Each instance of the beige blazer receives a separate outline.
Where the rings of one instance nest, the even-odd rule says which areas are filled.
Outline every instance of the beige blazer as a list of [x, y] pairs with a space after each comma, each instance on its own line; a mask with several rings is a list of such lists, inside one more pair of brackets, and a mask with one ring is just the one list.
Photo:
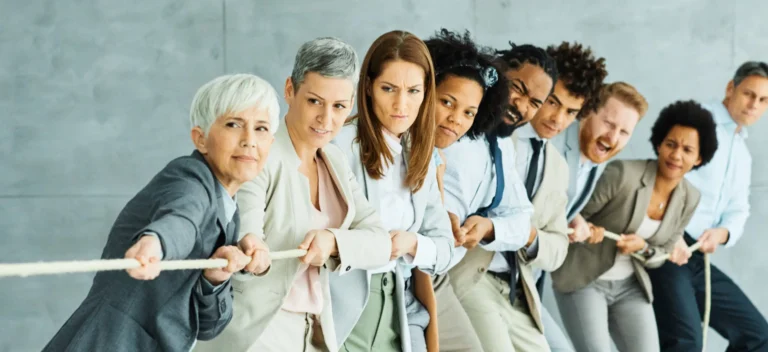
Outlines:
[[[646, 213], [651, 197], [657, 173], [658, 160], [619, 160], [611, 162], [606, 168], [600, 179], [590, 200], [580, 213], [586, 220], [617, 234], [631, 234], [637, 231]], [[554, 288], [561, 292], [572, 292], [585, 287], [611, 268], [614, 264], [617, 252], [616, 241], [606, 239], [597, 244], [575, 243], [570, 245], [566, 259], [560, 269], [552, 273]], [[655, 256], [660, 256], [670, 252], [681, 237], [697, 206], [700, 198], [700, 192], [684, 178], [672, 192], [666, 212], [656, 233], [646, 241], [656, 251]], [[649, 301], [653, 300], [651, 283], [645, 268], [645, 263], [633, 257], [633, 266], [638, 280], [643, 288]], [[662, 262], [647, 266], [651, 268], [661, 266]]]
[[[527, 258], [523, 250], [517, 252], [519, 273], [525, 295], [531, 314], [539, 330], [543, 332], [543, 324], [541, 318], [541, 302], [536, 286], [536, 281], [532, 273], [532, 265], [547, 271], [553, 271], [562, 264], [568, 247], [567, 226], [565, 215], [567, 201], [568, 173], [568, 167], [563, 157], [552, 143], [547, 143], [545, 149], [544, 176], [533, 200], [534, 212], [532, 219], [532, 225], [538, 229], [538, 252], [536, 258]], [[464, 258], [450, 271], [450, 278], [457, 297], [462, 298], [482, 277], [486, 272], [493, 258], [495, 252], [486, 251], [478, 246], [468, 251]], [[509, 171], [515, 172], [513, 168]]]
[[[308, 179], [298, 171], [300, 162], [286, 128], [281, 128], [277, 133], [266, 166], [256, 179], [243, 185], [237, 196], [241, 219], [240, 237], [251, 232], [262, 237], [272, 251], [296, 249], [310, 229], [311, 204]], [[337, 297], [331, 297], [328, 279], [329, 271], [337, 271], [341, 274], [380, 267], [388, 263], [391, 245], [390, 236], [384, 229], [377, 214], [367, 201], [364, 193], [350, 169], [348, 162], [339, 148], [330, 144], [320, 150], [320, 154], [327, 165], [333, 180], [340, 191], [348, 210], [340, 229], [328, 229], [335, 234], [339, 255], [338, 259], [330, 259], [320, 270], [324, 300], [324, 305], [320, 320], [327, 349], [331, 351], [338, 351], [340, 342], [336, 340], [334, 309], [349, 309], [349, 307], [332, 307], [332, 299], [344, 299]], [[291, 287], [301, 263], [297, 259], [275, 260], [266, 275], [256, 277], [249, 274], [236, 274], [233, 279], [234, 299], [234, 316], [226, 329], [213, 341], [207, 342], [199, 341], [196, 350], [201, 351], [249, 351], [282, 305]], [[350, 293], [363, 291], [367, 294], [367, 281], [354, 283], [363, 286], [363, 290], [350, 289]], [[352, 301], [365, 301], [361, 298]]]

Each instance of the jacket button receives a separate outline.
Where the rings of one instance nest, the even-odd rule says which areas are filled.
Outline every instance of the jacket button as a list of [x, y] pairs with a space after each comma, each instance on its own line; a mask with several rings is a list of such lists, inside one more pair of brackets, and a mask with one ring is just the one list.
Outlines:
[[220, 310], [220, 314], [224, 314], [226, 310], [227, 304], [226, 306], [226, 301], [221, 301], [219, 305]]
[[351, 270], [351, 266], [347, 266], [345, 270], [346, 271], [350, 271]]
[[483, 267], [482, 267], [478, 269], [478, 270], [479, 273], [483, 273], [487, 270]]

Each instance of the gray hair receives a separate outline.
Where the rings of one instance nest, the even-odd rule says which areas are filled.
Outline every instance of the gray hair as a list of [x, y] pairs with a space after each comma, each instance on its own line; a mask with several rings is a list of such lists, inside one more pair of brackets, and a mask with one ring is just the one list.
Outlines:
[[277, 130], [279, 122], [279, 104], [276, 91], [268, 82], [257, 76], [250, 74], [233, 74], [218, 77], [203, 85], [197, 92], [192, 102], [190, 110], [190, 120], [192, 128], [198, 126], [207, 134], [211, 126], [218, 117], [227, 114], [242, 111], [249, 108], [255, 107], [260, 110], [266, 110], [270, 120], [270, 131], [273, 135]]
[[352, 46], [334, 37], [321, 37], [305, 43], [300, 47], [296, 56], [291, 77], [295, 93], [304, 81], [306, 73], [315, 72], [325, 77], [334, 78], [341, 78], [350, 80], [356, 87], [359, 77], [359, 70], [358, 57], [356, 52]]
[[753, 61], [749, 61], [742, 64], [737, 70], [733, 78], [734, 86], [738, 86], [743, 80], [750, 76], [760, 76], [768, 79], [768, 65], [764, 62]]

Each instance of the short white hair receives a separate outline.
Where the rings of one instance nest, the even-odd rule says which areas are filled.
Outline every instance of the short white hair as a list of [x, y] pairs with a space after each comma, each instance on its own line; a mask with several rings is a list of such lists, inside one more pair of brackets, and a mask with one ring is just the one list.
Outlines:
[[250, 74], [232, 74], [218, 77], [203, 85], [197, 92], [193, 99], [190, 110], [190, 116], [191, 128], [199, 126], [206, 135], [217, 118], [227, 114], [242, 111], [249, 108], [255, 107], [260, 110], [266, 110], [270, 120], [270, 131], [273, 135], [277, 130], [279, 122], [279, 104], [276, 91], [268, 82], [257, 76]]

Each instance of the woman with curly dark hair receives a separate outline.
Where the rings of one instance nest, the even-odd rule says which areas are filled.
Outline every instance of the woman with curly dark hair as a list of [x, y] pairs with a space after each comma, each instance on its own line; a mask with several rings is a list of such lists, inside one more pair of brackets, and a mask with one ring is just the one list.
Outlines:
[[442, 173], [445, 169], [445, 161], [442, 150], [465, 136], [473, 140], [490, 131], [500, 124], [506, 111], [509, 90], [506, 79], [499, 75], [492, 63], [493, 58], [487, 50], [474, 43], [467, 31], [463, 35], [443, 29], [434, 36], [425, 41], [430, 52], [436, 70], [437, 106], [435, 117], [437, 127], [435, 141], [436, 152], [434, 156], [438, 166], [438, 183], [442, 193]]
[[[655, 315], [651, 303], [653, 299], [651, 284], [646, 268], [656, 268], [664, 262], [652, 259], [669, 253], [669, 260], [679, 265], [687, 263], [686, 243], [682, 240], [684, 231], [699, 202], [700, 193], [684, 176], [691, 170], [707, 164], [712, 158], [717, 148], [716, 127], [711, 113], [693, 101], [678, 101], [664, 108], [652, 129], [651, 143], [658, 158], [647, 160], [620, 160], [612, 162], [606, 167], [588, 203], [581, 212], [582, 216], [601, 230], [595, 231], [586, 243], [575, 243], [570, 246], [565, 263], [553, 275], [555, 294], [564, 324], [577, 351], [606, 351], [611, 349], [611, 336], [620, 351], [659, 351], [659, 346]], [[621, 235], [621, 240], [603, 240], [603, 229]]]
[[[457, 33], [442, 29], [425, 42], [428, 48], [435, 67], [436, 79], [437, 106], [435, 116], [436, 130], [434, 160], [437, 166], [437, 182], [442, 194], [443, 190], [442, 178], [446, 168], [446, 162], [442, 150], [463, 138], [474, 140], [483, 136], [500, 124], [505, 113], [508, 99], [509, 90], [504, 77], [499, 75], [492, 63], [493, 57], [488, 49], [478, 46], [471, 38], [469, 32]], [[435, 309], [429, 309], [431, 316], [430, 323], [425, 332], [425, 340], [429, 346], [439, 345], [441, 351], [462, 350], [480, 350], [481, 346], [477, 337], [473, 332], [469, 319], [453, 293], [448, 281], [447, 275], [437, 275], [434, 280], [434, 286], [436, 298]], [[412, 319], [409, 314], [409, 321], [417, 321]]]

